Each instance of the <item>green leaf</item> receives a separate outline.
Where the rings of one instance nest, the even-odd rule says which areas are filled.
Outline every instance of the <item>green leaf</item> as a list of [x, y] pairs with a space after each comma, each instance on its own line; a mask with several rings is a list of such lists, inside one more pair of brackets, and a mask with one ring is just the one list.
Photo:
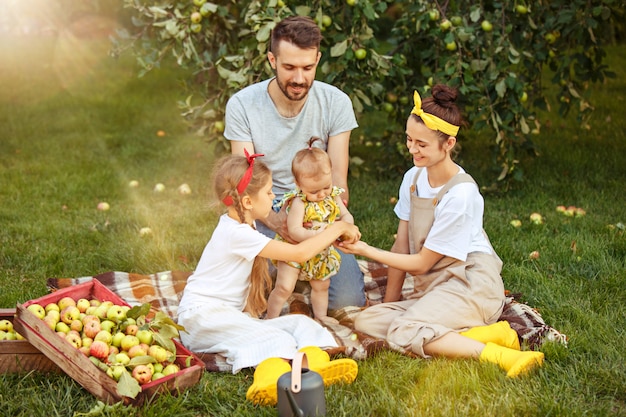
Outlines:
[[175, 344], [171, 338], [167, 337], [165, 337], [159, 333], [154, 333], [153, 338], [155, 343], [163, 347], [169, 351], [172, 352], [176, 352], [176, 348]]
[[145, 365], [156, 362], [155, 358], [149, 355], [143, 355], [139, 356], [136, 356], [132, 358], [128, 364], [131, 368], [140, 365]]
[[126, 316], [134, 319], [138, 319], [141, 316], [145, 316], [149, 314], [151, 308], [151, 304], [149, 303], [144, 303], [144, 304], [137, 306], [132, 307], [127, 313]]
[[502, 79], [496, 83], [495, 88], [496, 91], [498, 96], [501, 98], [506, 94], [507, 87], [506, 86], [505, 79]]
[[137, 380], [133, 378], [131, 374], [127, 371], [122, 373], [117, 384], [117, 390], [120, 395], [134, 399], [141, 391], [140, 385]]
[[338, 43], [332, 46], [330, 52], [330, 56], [333, 57], [338, 57], [344, 55], [347, 49], [348, 45], [348, 41], [344, 39], [344, 41]]

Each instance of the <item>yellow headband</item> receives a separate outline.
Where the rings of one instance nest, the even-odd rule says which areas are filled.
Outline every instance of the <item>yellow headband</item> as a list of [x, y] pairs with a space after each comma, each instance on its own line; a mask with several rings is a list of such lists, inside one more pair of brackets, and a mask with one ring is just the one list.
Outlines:
[[451, 124], [432, 114], [424, 112], [422, 108], [422, 104], [421, 97], [416, 90], [414, 93], [414, 107], [411, 113], [416, 115], [421, 118], [424, 123], [428, 128], [432, 130], [436, 130], [440, 131], [445, 134], [456, 137], [459, 131], [459, 127]]

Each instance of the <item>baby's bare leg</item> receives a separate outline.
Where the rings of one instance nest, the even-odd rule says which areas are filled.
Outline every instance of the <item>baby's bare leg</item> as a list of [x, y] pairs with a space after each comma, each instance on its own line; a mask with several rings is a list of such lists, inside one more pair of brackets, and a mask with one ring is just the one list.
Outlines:
[[268, 305], [266, 319], [274, 318], [279, 316], [282, 309], [289, 296], [293, 293], [298, 277], [300, 270], [289, 265], [283, 262], [279, 262], [277, 268], [277, 276], [274, 288], [270, 294], [268, 301]]
[[330, 278], [325, 280], [310, 280], [311, 290], [311, 302], [315, 319], [316, 319], [323, 323], [330, 323], [335, 324], [339, 322], [337, 320], [327, 315], [328, 311], [328, 291], [330, 284]]

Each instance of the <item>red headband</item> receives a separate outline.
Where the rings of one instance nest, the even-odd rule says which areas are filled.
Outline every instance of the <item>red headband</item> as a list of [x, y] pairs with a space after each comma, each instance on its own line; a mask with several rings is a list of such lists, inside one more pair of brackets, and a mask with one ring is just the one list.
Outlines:
[[[264, 154], [254, 154], [250, 155], [246, 149], [244, 149], [244, 153], [249, 165], [247, 169], [237, 186], [237, 191], [239, 195], [242, 195], [251, 181], [254, 163], [256, 157], [264, 156]], [[227, 206], [230, 206], [234, 203], [232, 197], [229, 195], [223, 199], [223, 203]]]

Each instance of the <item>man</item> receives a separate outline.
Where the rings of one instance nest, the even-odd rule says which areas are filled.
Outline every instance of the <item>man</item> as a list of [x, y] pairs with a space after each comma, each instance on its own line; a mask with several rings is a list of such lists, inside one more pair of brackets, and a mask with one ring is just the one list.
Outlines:
[[[279, 22], [272, 32], [268, 60], [275, 74], [273, 78], [248, 86], [231, 97], [226, 107], [224, 136], [231, 141], [232, 154], [257, 153], [264, 154], [263, 161], [273, 170], [273, 191], [279, 200], [288, 191], [295, 188], [291, 167], [292, 159], [297, 151], [306, 147], [309, 139], [313, 136], [321, 138], [315, 143], [327, 151], [332, 162], [333, 184], [346, 190], [341, 196], [347, 206], [349, 199], [347, 178], [349, 161], [349, 143], [351, 131], [358, 126], [350, 98], [336, 87], [315, 80], [317, 66], [321, 57], [320, 44], [322, 37], [320, 29], [310, 17], [294, 16]], [[337, 309], [350, 305], [363, 306], [365, 302], [363, 275], [353, 255], [342, 254], [342, 263], [338, 274], [331, 278], [329, 293], [329, 309]], [[263, 223], [258, 225], [260, 231], [269, 236], [278, 233], [287, 240], [291, 240], [286, 227], [286, 214], [283, 208], [280, 212], [272, 212]]]

